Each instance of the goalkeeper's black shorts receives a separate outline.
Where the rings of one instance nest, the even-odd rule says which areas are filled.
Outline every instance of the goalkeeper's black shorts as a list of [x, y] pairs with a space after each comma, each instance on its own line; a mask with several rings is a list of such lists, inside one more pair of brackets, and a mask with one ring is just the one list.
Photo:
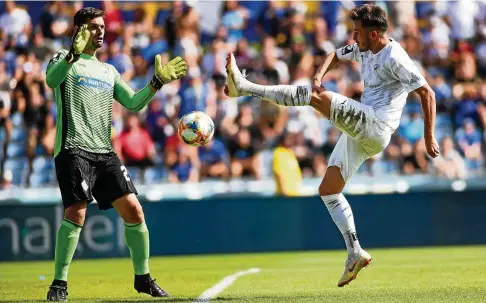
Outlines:
[[126, 168], [114, 152], [103, 154], [92, 153], [77, 149], [61, 151], [55, 158], [56, 173], [62, 197], [64, 208], [83, 201], [90, 203], [95, 199], [98, 204], [99, 209], [104, 210], [112, 208], [112, 203], [117, 199], [127, 194], [132, 193], [138, 194]]

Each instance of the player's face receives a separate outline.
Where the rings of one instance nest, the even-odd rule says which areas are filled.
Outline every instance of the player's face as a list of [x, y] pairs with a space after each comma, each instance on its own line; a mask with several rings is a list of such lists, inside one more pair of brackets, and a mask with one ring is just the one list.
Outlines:
[[362, 26], [361, 21], [354, 22], [353, 38], [356, 42], [360, 51], [363, 52], [368, 51], [370, 48], [370, 39], [368, 34]]
[[105, 31], [105, 26], [104, 19], [101, 17], [97, 17], [92, 19], [88, 22], [88, 29], [91, 33], [90, 40], [88, 44], [88, 46], [94, 49], [98, 49], [102, 47]]

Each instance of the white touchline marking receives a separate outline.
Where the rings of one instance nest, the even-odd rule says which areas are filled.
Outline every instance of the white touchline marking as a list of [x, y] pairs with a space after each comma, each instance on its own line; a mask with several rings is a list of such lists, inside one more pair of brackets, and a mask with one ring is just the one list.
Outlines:
[[262, 270], [259, 268], [252, 268], [245, 271], [241, 271], [225, 277], [219, 282], [210, 288], [204, 291], [193, 303], [204, 302], [208, 302], [224, 290], [235, 282], [235, 280], [242, 276], [257, 273]]

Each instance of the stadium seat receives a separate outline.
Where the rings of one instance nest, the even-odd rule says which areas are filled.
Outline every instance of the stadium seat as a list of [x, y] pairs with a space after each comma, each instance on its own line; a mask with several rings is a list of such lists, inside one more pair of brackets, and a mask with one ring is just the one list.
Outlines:
[[130, 178], [134, 184], [141, 184], [142, 182], [142, 170], [138, 167], [127, 167], [128, 174]]
[[34, 173], [42, 173], [47, 174], [50, 170], [54, 169], [54, 159], [49, 157], [41, 156], [40, 157], [36, 157], [33, 161], [33, 165], [32, 163]]
[[4, 164], [4, 170], [13, 170], [11, 171], [18, 170], [23, 170], [28, 168], [28, 159], [26, 158], [13, 158], [9, 159], [6, 159], [5, 163]]
[[444, 127], [448, 127], [452, 128], [453, 126], [452, 120], [449, 114], [439, 113], [436, 118], [436, 125], [441, 128]]
[[21, 113], [19, 112], [15, 112], [17, 113], [12, 114], [11, 119], [12, 123], [15, 128], [18, 128], [23, 127], [23, 123], [24, 119]]
[[15, 185], [22, 187], [25, 185], [26, 178], [28, 171], [28, 160], [25, 158], [15, 158], [11, 159], [7, 159], [4, 164], [4, 171], [11, 171], [13, 175], [12, 183]]
[[160, 9], [157, 14], [157, 15], [155, 19], [155, 24], [163, 26], [165, 25], [165, 22], [167, 18], [171, 13], [171, 10], [169, 9]]
[[121, 10], [122, 15], [125, 22], [132, 22], [134, 20], [135, 14], [135, 10]]
[[165, 172], [163, 167], [150, 167], [152, 168], [147, 168], [144, 173], [144, 184], [149, 185], [162, 182], [164, 179]]
[[22, 127], [15, 127], [17, 128], [13, 128], [11, 135], [11, 142], [25, 142], [27, 138], [27, 134], [26, 130]]
[[272, 164], [273, 154], [273, 150], [270, 150], [269, 149], [261, 151], [260, 155], [261, 159], [262, 171], [262, 175], [264, 178], [267, 177], [272, 177]]
[[20, 157], [24, 157], [26, 154], [26, 150], [25, 143], [16, 142], [12, 142], [8, 144], [7, 147], [6, 153], [8, 158]]
[[45, 155], [46, 153], [46, 152], [43, 146], [42, 145], [38, 145], [36, 149], [36, 155], [40, 156], [41, 155]]
[[399, 167], [398, 162], [394, 161], [380, 160], [375, 162], [374, 162], [371, 168], [372, 174], [374, 176], [378, 176], [395, 175], [399, 173]]
[[51, 181], [48, 174], [42, 173], [32, 173], [29, 178], [29, 186], [33, 188], [40, 188], [50, 184], [52, 182]]
[[5, 142], [6, 140], [6, 132], [5, 128], [1, 127], [0, 128], [0, 142]]

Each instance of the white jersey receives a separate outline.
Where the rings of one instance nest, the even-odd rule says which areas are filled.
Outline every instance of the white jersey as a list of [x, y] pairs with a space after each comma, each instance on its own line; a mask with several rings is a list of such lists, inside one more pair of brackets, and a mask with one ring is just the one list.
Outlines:
[[392, 39], [390, 41], [382, 50], [375, 54], [370, 51], [360, 52], [357, 44], [345, 46], [336, 51], [337, 57], [341, 60], [349, 61], [353, 60], [361, 63], [361, 74], [364, 81], [364, 90], [361, 97], [361, 103], [369, 105], [375, 110], [377, 117], [394, 130], [398, 128], [402, 111], [409, 93], [427, 83], [417, 67], [399, 43]]

